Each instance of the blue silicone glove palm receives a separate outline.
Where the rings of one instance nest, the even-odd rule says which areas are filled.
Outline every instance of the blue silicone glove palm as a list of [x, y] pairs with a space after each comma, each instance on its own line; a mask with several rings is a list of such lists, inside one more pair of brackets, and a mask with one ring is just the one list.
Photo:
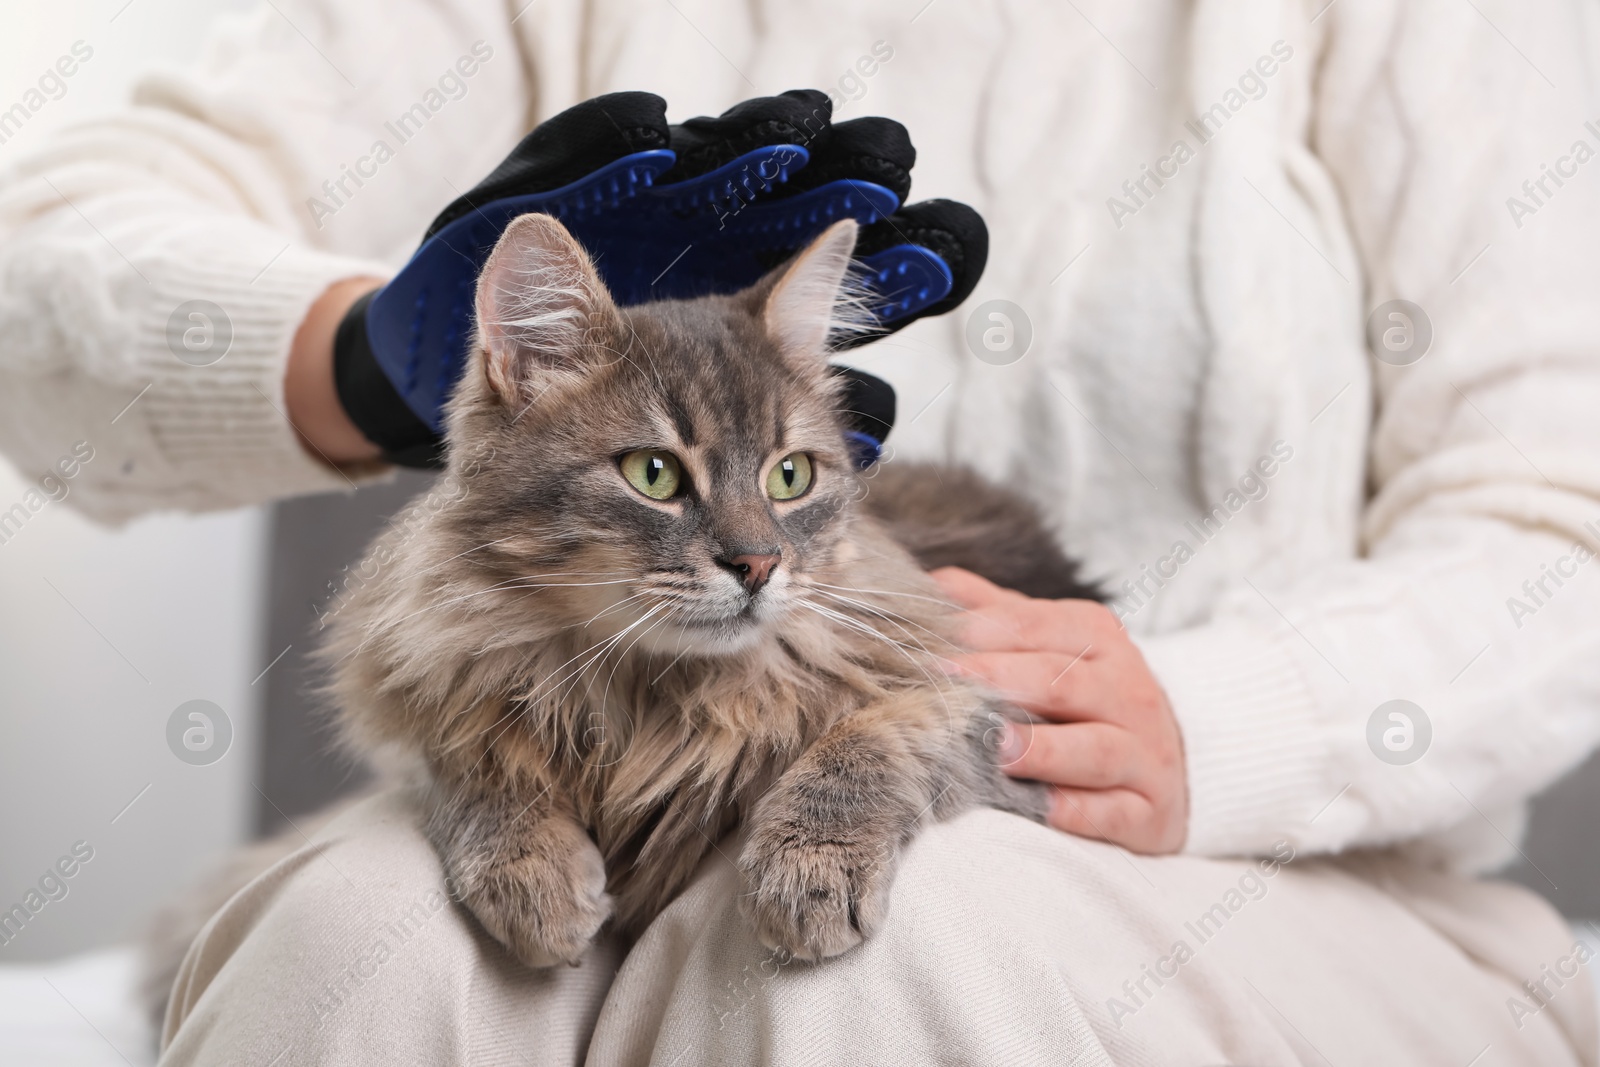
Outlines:
[[[439, 214], [412, 259], [388, 285], [355, 303], [341, 325], [335, 342], [335, 378], [341, 402], [357, 426], [396, 464], [434, 467], [440, 460], [441, 409], [469, 354], [475, 281], [488, 254], [511, 218], [534, 211], [553, 214], [589, 249], [614, 297], [623, 305], [744, 289], [838, 218], [853, 217], [863, 226], [856, 250], [880, 330], [863, 341], [957, 306], [977, 283], [987, 256], [987, 234], [979, 215], [964, 204], [935, 200], [903, 207], [916, 154], [903, 126], [888, 119], [864, 118], [833, 126], [826, 93], [798, 90], [741, 104], [722, 115], [668, 127], [662, 98], [639, 92], [610, 94], [573, 107], [535, 128], [490, 176]], [[894, 392], [879, 379], [841, 367], [847, 383], [848, 428], [864, 464], [871, 462], [894, 420]]]

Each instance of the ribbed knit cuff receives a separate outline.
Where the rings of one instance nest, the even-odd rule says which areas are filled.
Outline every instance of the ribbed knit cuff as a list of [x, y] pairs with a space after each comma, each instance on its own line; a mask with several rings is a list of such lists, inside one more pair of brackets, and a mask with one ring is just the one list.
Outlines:
[[1333, 794], [1327, 788], [1328, 753], [1315, 722], [1315, 701], [1285, 637], [1247, 624], [1229, 622], [1138, 640], [1148, 665], [1166, 691], [1183, 734], [1190, 796], [1189, 831], [1184, 851], [1209, 856], [1265, 854], [1280, 840], [1304, 841], [1298, 833]]
[[337, 471], [305, 451], [289, 421], [282, 391], [285, 366], [292, 339], [311, 304], [335, 281], [362, 275], [387, 276], [392, 270], [385, 264], [323, 253], [292, 244], [288, 236], [246, 220], [219, 219], [213, 228], [174, 235], [174, 247], [156, 272], [146, 271], [152, 290], [137, 324], [135, 363], [151, 387], [123, 416], [141, 421], [167, 470], [144, 472], [149, 480], [168, 483], [169, 500], [182, 506], [227, 507], [281, 497], [345, 488], [382, 467]]

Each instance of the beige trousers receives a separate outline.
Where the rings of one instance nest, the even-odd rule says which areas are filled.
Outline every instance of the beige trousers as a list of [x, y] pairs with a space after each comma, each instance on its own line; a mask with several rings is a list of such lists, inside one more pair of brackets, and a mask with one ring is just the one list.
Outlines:
[[404, 797], [390, 793], [360, 804], [234, 897], [192, 945], [175, 988], [164, 1035], [164, 1065], [393, 1067], [397, 1065], [655, 1065], [830, 1064], [1161, 1065], [1595, 1065], [1597, 1041], [1593, 994], [1564, 923], [1542, 900], [1519, 888], [1416, 871], [1392, 857], [1274, 863], [1137, 856], [985, 810], [927, 830], [904, 857], [885, 927], [867, 944], [822, 965], [781, 962], [755, 942], [737, 907], [736, 841], [713, 853], [688, 889], [630, 950], [599, 943], [580, 967], [534, 972], [517, 965], [447, 896], [439, 865]]

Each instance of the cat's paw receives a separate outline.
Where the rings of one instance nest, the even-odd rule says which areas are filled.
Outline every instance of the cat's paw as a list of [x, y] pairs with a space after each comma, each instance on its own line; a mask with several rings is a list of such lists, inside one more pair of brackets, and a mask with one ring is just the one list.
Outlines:
[[892, 842], [863, 838], [859, 840], [822, 839], [790, 826], [756, 826], [738, 862], [750, 890], [741, 900], [762, 944], [798, 959], [816, 961], [841, 954], [875, 933], [886, 912], [897, 851]]
[[489, 933], [523, 963], [535, 968], [564, 963], [576, 966], [612, 912], [613, 900], [606, 892], [606, 872], [600, 852], [585, 838], [579, 847], [557, 854], [537, 849], [505, 862], [475, 864], [452, 879], [458, 896]]

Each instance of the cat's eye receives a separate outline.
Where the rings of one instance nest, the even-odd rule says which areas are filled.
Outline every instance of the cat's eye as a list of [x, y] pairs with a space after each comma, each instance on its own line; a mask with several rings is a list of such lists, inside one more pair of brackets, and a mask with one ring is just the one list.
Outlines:
[[768, 472], [766, 484], [767, 493], [774, 500], [791, 500], [802, 496], [811, 486], [813, 478], [812, 462], [807, 454], [797, 452], [784, 457]]
[[627, 481], [636, 489], [648, 497], [659, 500], [665, 500], [677, 494], [682, 484], [682, 472], [680, 464], [676, 457], [667, 452], [655, 450], [639, 450], [625, 454], [620, 461], [620, 469]]

